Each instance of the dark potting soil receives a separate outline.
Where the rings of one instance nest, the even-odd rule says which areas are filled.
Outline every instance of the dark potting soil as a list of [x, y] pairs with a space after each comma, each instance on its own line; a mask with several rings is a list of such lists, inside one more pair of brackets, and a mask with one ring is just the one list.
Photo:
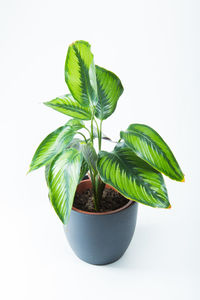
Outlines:
[[[128, 200], [124, 197], [115, 191], [111, 189], [105, 188], [103, 194], [102, 200], [100, 204], [100, 207], [98, 212], [103, 212], [115, 210], [122, 207], [123, 206], [128, 203], [129, 200]], [[76, 193], [73, 205], [76, 208], [85, 211], [92, 212], [96, 212], [94, 208], [94, 204], [92, 198], [92, 192], [89, 188], [80, 194]]]

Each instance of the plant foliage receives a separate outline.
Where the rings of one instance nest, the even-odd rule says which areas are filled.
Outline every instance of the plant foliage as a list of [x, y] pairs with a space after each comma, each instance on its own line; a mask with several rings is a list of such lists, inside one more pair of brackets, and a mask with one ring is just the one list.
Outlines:
[[[93, 198], [96, 211], [98, 210], [105, 184], [109, 184], [125, 197], [129, 199], [152, 207], [167, 208], [171, 207], [162, 173], [175, 181], [184, 181], [184, 176], [177, 161], [169, 147], [157, 132], [149, 126], [141, 124], [131, 124], [126, 131], [120, 131], [120, 140], [116, 144], [112, 152], [102, 151], [102, 139], [112, 140], [102, 133], [102, 122], [114, 113], [119, 99], [123, 92], [123, 87], [121, 81], [114, 73], [94, 64], [94, 57], [89, 43], [84, 41], [77, 41], [69, 46], [65, 64], [65, 78], [70, 94], [66, 94], [43, 104], [72, 118], [64, 125], [48, 135], [41, 143], [34, 154], [29, 171], [45, 166], [45, 174], [50, 200], [61, 221], [66, 224], [70, 215], [77, 186], [88, 171], [92, 182]], [[98, 153], [94, 146], [94, 139], [98, 139]], [[91, 126], [86, 126], [84, 121], [89, 121]]]

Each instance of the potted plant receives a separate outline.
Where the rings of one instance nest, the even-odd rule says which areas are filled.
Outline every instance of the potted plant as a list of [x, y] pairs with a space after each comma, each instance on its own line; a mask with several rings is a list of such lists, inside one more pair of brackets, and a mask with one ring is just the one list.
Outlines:
[[[72, 248], [80, 259], [93, 264], [105, 264], [110, 263], [120, 258], [126, 250], [132, 238], [135, 228], [138, 203], [159, 208], [171, 208], [162, 173], [175, 181], [184, 181], [184, 176], [172, 152], [168, 146], [156, 131], [150, 127], [142, 124], [132, 124], [124, 131], [120, 131], [120, 139], [115, 145], [112, 152], [102, 151], [102, 139], [111, 140], [102, 133], [102, 123], [114, 112], [119, 98], [123, 92], [123, 87], [119, 78], [113, 73], [95, 64], [89, 43], [82, 41], [77, 41], [69, 46], [65, 64], [65, 80], [69, 89], [70, 93], [56, 98], [44, 104], [72, 118], [68, 122], [51, 133], [44, 139], [37, 149], [30, 165], [30, 172], [45, 165], [45, 172], [46, 180], [49, 191], [49, 198], [58, 216], [63, 223], [66, 234]], [[81, 181], [88, 172], [90, 179]], [[98, 142], [98, 149], [95, 149], [94, 142], [95, 138]], [[89, 126], [85, 126], [85, 121], [89, 121]]]

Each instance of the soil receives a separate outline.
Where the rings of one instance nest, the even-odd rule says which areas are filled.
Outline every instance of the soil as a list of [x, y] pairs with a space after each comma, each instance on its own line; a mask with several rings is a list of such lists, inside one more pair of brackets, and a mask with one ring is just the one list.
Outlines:
[[[98, 212], [105, 212], [115, 210], [125, 205], [130, 201], [128, 200], [117, 192], [111, 189], [105, 188], [103, 194], [102, 200], [100, 204], [100, 207]], [[89, 188], [80, 194], [76, 193], [73, 205], [76, 208], [85, 211], [92, 212], [96, 212], [94, 208], [94, 204], [92, 198], [92, 192]]]

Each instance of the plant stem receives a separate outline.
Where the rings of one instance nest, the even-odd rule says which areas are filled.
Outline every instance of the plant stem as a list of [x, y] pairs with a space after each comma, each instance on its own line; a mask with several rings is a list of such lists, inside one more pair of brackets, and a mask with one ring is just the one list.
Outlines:
[[94, 120], [94, 107], [92, 111], [91, 124], [91, 129], [90, 136], [90, 140], [93, 146], [94, 134], [93, 122]]
[[102, 120], [100, 120], [100, 124], [99, 137], [99, 152], [101, 149], [102, 135]]
[[90, 136], [91, 134], [91, 133], [87, 127], [84, 127], [85, 131], [86, 129]]
[[93, 146], [93, 120], [94, 118], [92, 114], [91, 123], [91, 128], [90, 139]]
[[90, 167], [90, 175], [92, 183], [93, 199], [95, 211], [98, 211], [99, 209], [99, 204], [98, 197], [96, 191], [96, 175], [94, 174], [93, 173]]
[[83, 136], [84, 139], [87, 144], [87, 140], [85, 136], [85, 135], [80, 132], [77, 132], [77, 134], [81, 134], [79, 135]]
[[[98, 172], [93, 173], [91, 169], [90, 168], [90, 173], [92, 184], [93, 196], [94, 206], [96, 211], [100, 210], [99, 209], [99, 205], [102, 198], [102, 196], [105, 185], [98, 174]], [[98, 139], [98, 143], [99, 151], [101, 150], [102, 130], [102, 120], [100, 120], [100, 128], [98, 125], [97, 121], [94, 116], [94, 112], [93, 112], [91, 120], [91, 129], [90, 138], [92, 145], [93, 143], [93, 138], [94, 140], [93, 131], [93, 121], [95, 121], [97, 128]]]

